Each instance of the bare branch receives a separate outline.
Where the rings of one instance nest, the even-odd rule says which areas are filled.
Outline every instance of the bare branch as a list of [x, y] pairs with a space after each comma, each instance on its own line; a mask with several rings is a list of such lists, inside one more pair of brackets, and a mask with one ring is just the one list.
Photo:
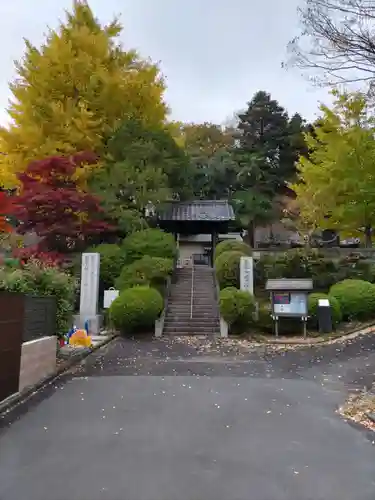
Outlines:
[[300, 35], [296, 37], [288, 44], [289, 60], [285, 66], [294, 65], [309, 73], [311, 79], [311, 69], [316, 73], [316, 79], [322, 83], [334, 85], [338, 83], [371, 82], [375, 81], [375, 0], [305, 0], [305, 6], [299, 12], [302, 28]]

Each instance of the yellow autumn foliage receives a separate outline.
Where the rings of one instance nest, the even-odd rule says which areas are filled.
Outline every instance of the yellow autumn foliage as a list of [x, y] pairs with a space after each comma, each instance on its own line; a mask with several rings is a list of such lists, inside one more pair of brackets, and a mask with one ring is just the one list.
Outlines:
[[11, 119], [11, 125], [0, 130], [0, 185], [11, 188], [16, 182], [16, 174], [24, 170], [30, 161], [54, 155], [69, 154], [86, 150], [101, 152], [104, 142], [123, 121], [130, 118], [142, 119], [149, 124], [161, 125], [166, 120], [167, 108], [163, 100], [165, 86], [157, 65], [143, 59], [133, 50], [125, 51], [117, 39], [123, 28], [116, 18], [109, 26], [102, 26], [85, 1], [75, 0], [71, 14], [67, 11], [66, 20], [54, 31], [50, 31], [43, 45], [39, 49], [26, 40], [26, 50], [23, 60], [16, 64], [17, 77], [10, 87], [13, 95], [8, 111]]

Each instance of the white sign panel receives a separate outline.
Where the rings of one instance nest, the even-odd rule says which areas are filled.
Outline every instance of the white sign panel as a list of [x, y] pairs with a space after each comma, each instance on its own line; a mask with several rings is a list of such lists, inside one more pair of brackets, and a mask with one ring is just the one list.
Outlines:
[[119, 296], [119, 290], [115, 290], [113, 287], [112, 289], [106, 290], [104, 292], [104, 300], [103, 307], [106, 309], [108, 309], [111, 305], [114, 300]]
[[88, 317], [97, 315], [97, 311], [99, 288], [100, 253], [83, 253], [82, 256], [80, 301], [80, 314]]
[[[274, 315], [288, 315], [303, 316], [307, 314], [307, 303], [306, 294], [290, 293], [290, 301], [277, 300], [278, 294], [274, 295]], [[289, 295], [287, 294], [279, 294], [280, 296]]]
[[241, 257], [240, 264], [240, 286], [241, 290], [247, 291], [252, 294], [254, 294], [253, 270], [253, 257]]

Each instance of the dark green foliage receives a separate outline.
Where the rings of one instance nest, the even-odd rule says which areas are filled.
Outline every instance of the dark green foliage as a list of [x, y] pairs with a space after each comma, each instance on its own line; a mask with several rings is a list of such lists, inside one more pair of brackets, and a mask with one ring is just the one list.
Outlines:
[[220, 293], [220, 311], [222, 316], [229, 326], [231, 331], [235, 333], [244, 333], [246, 330], [253, 321], [253, 316], [255, 309], [255, 304], [254, 297], [247, 292], [239, 290], [233, 287], [224, 288]]
[[162, 312], [163, 306], [163, 300], [161, 295], [156, 289], [145, 286], [140, 286], [124, 290], [119, 296], [111, 305], [109, 313], [110, 321], [113, 326], [123, 334], [147, 331], [153, 331], [155, 322]]
[[268, 334], [273, 333], [274, 329], [274, 323], [271, 316], [272, 312], [271, 309], [271, 305], [269, 301], [265, 302], [260, 302], [258, 309], [258, 318], [256, 322], [256, 326], [262, 331]]
[[[254, 188], [258, 187], [259, 192], [272, 195], [285, 185], [285, 181], [292, 178], [295, 174], [295, 163], [303, 143], [303, 133], [304, 124], [302, 118], [297, 114], [290, 121], [287, 112], [267, 92], [258, 91], [249, 103], [246, 111], [239, 115], [238, 129], [242, 132], [239, 138], [239, 146], [235, 156], [241, 166], [246, 170], [246, 182]], [[250, 153], [256, 160], [250, 164], [246, 159]]]
[[120, 275], [116, 280], [116, 289], [121, 290], [139, 285], [146, 285], [154, 287], [160, 290], [166, 283], [168, 276], [173, 272], [173, 260], [160, 257], [151, 257], [147, 255], [135, 261], [131, 264], [123, 267]]
[[359, 320], [364, 319], [368, 319], [374, 316], [375, 310], [375, 286], [372, 284], [366, 281], [351, 279], [347, 279], [332, 286], [329, 293], [329, 297], [334, 297], [339, 302], [344, 320], [351, 320], [355, 319]]
[[304, 154], [304, 138], [303, 133], [305, 126], [301, 117], [297, 114], [290, 119], [284, 108], [266, 92], [260, 90], [253, 97], [245, 111], [239, 115], [237, 139], [237, 144], [233, 151], [233, 156], [237, 166], [237, 174], [233, 198], [236, 215], [241, 223], [248, 231], [249, 244], [253, 247], [254, 237], [254, 229], [257, 224], [265, 224], [282, 216], [279, 205], [275, 201], [275, 197], [283, 191], [288, 181], [292, 180], [296, 173], [295, 163], [299, 154]]
[[115, 280], [119, 275], [125, 263], [125, 255], [124, 251], [120, 246], [113, 244], [103, 244], [90, 248], [87, 252], [100, 253], [100, 276], [101, 286], [104, 290], [114, 286]]
[[60, 270], [56, 267], [50, 267], [36, 261], [29, 261], [22, 269], [0, 268], [0, 290], [15, 292], [39, 296], [52, 296], [56, 298], [57, 316], [57, 335], [61, 336], [66, 334], [71, 327], [71, 323], [74, 305], [75, 281], [69, 274]]
[[216, 274], [219, 285], [221, 289], [229, 287], [240, 288], [240, 260], [244, 253], [237, 251], [228, 251], [221, 254], [215, 261], [215, 266]]
[[312, 278], [314, 283], [314, 290], [323, 291], [328, 291], [332, 285], [347, 278], [360, 279], [364, 279], [370, 281], [374, 281], [374, 266], [367, 262], [359, 260], [353, 262], [346, 259], [334, 259], [326, 257], [317, 250], [296, 249], [270, 256], [263, 256], [260, 261], [256, 263], [255, 270], [255, 281], [257, 286], [263, 287], [267, 279], [284, 278]]
[[217, 258], [223, 253], [229, 251], [239, 251], [243, 253], [243, 255], [248, 255], [249, 257], [252, 253], [252, 252], [251, 248], [245, 243], [241, 241], [233, 240], [226, 240], [221, 242], [216, 246], [215, 253], [215, 258]]
[[96, 171], [90, 180], [90, 187], [101, 199], [105, 211], [111, 220], [115, 221], [118, 229], [118, 234], [128, 234], [148, 227], [145, 218], [145, 208], [149, 202], [157, 205], [168, 200], [172, 197], [182, 199], [191, 193], [189, 189], [191, 178], [189, 158], [183, 149], [179, 147], [174, 139], [166, 128], [154, 126], [135, 119], [128, 118], [113, 134], [107, 141], [105, 158], [102, 167]]
[[144, 229], [146, 230], [136, 232], [128, 236], [123, 242], [122, 247], [125, 253], [126, 259], [126, 264], [130, 264], [146, 255], [154, 257], [161, 257], [174, 260], [177, 256], [177, 246], [173, 235], [160, 230], [161, 229]]
[[341, 307], [339, 302], [334, 296], [323, 293], [311, 293], [308, 298], [308, 312], [310, 317], [309, 322], [314, 328], [318, 328], [318, 319], [317, 317], [318, 303], [320, 299], [329, 299], [331, 308], [331, 312], [332, 322], [335, 325], [339, 324], [342, 320], [342, 316]]

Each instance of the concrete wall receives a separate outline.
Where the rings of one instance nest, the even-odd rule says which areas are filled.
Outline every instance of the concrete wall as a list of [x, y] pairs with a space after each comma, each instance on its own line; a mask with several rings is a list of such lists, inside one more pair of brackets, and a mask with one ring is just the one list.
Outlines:
[[20, 392], [25, 388], [36, 384], [56, 370], [56, 358], [57, 340], [55, 335], [50, 337], [46, 337], [23, 343], [22, 347], [21, 358], [19, 389]]

